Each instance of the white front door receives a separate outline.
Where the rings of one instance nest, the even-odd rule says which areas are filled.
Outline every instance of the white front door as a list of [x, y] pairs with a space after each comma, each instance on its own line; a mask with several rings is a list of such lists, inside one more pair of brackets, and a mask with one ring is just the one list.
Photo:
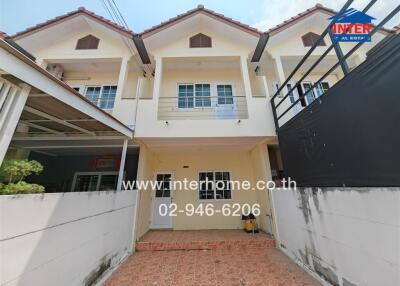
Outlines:
[[172, 218], [173, 217], [169, 216], [170, 210], [170, 206], [172, 199], [172, 191], [171, 187], [172, 173], [158, 173], [154, 176], [157, 182], [157, 187], [153, 195], [153, 202], [152, 221], [152, 225], [151, 223], [152, 228], [172, 228]]

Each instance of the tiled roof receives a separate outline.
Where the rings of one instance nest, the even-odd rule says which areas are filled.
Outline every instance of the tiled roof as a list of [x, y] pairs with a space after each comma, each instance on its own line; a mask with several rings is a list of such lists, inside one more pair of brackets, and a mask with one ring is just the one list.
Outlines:
[[[303, 12], [296, 15], [287, 20], [283, 21], [282, 23], [277, 25], [273, 27], [266, 31], [271, 35], [272, 35], [276, 34], [285, 29], [288, 28], [302, 19], [319, 11], [325, 12], [326, 13], [330, 15], [334, 15], [338, 13], [338, 12], [332, 9], [326, 7], [321, 4], [317, 3], [314, 7], [308, 9]], [[396, 30], [392, 30], [384, 28], [380, 29], [384, 31], [390, 33]]]
[[10, 36], [8, 34], [2, 31], [0, 31], [0, 38], [2, 39], [7, 38]]
[[305, 11], [298, 14], [269, 29], [269, 30], [266, 31], [271, 35], [275, 34], [289, 27], [294, 24], [299, 20], [303, 19], [303, 18], [312, 14], [318, 11], [322, 11], [332, 15], [336, 14], [337, 12], [329, 8], [325, 7], [321, 4], [318, 3], [313, 7], [306, 10]]
[[[139, 34], [145, 37], [156, 33], [161, 30], [185, 19], [186, 18], [199, 13], [203, 13], [229, 24], [237, 27], [254, 35], [260, 35], [262, 32], [255, 28], [228, 17], [222, 14], [218, 13], [206, 8], [202, 5], [198, 5], [195, 9], [190, 10], [186, 12], [145, 30]], [[26, 29], [13, 35], [12, 38], [15, 40], [25, 35], [50, 25], [55, 24], [69, 18], [79, 14], [83, 14], [93, 18], [94, 19], [99, 21], [112, 28], [128, 35], [135, 35], [135, 33], [130, 30], [111, 21], [88, 10], [83, 7], [76, 10]], [[296, 15], [276, 26], [271, 28], [267, 31], [270, 35], [274, 35], [296, 23], [306, 17], [320, 11], [324, 12], [330, 15], [336, 14], [337, 12], [320, 4], [316, 4], [314, 7], [310, 8], [303, 12]], [[382, 28], [383, 31], [390, 32], [398, 31], [400, 29], [397, 25], [393, 30]]]
[[182, 14], [180, 14], [166, 21], [145, 30], [140, 34], [144, 36], [147, 36], [157, 32], [160, 29], [162, 29], [174, 24], [182, 20], [195, 14], [203, 13], [216, 18], [234, 26], [238, 27], [255, 35], [261, 34], [262, 32], [255, 28], [228, 17], [222, 14], [216, 12], [212, 10], [206, 8], [202, 5], [198, 5], [195, 9], [190, 10]]
[[83, 7], [81, 7], [76, 10], [54, 18], [47, 21], [28, 28], [24, 30], [13, 35], [12, 38], [16, 40], [17, 39], [22, 37], [30, 33], [43, 28], [49, 25], [56, 24], [65, 20], [71, 17], [81, 14], [86, 15], [102, 23], [123, 33], [130, 35], [135, 35], [132, 31], [109, 20], [88, 10]]

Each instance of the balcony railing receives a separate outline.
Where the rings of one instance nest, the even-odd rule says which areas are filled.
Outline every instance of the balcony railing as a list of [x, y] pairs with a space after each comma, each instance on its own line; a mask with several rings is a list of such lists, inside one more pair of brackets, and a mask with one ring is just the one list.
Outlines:
[[245, 96], [200, 96], [178, 97], [159, 97], [158, 114], [158, 120], [179, 120], [204, 119], [202, 120], [211, 119], [244, 119], [248, 118], [248, 114], [246, 98]]

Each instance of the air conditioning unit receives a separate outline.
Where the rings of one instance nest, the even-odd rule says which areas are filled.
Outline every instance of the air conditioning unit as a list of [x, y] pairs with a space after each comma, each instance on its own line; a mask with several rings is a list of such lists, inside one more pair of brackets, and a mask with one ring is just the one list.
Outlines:
[[49, 64], [46, 69], [47, 71], [57, 78], [61, 80], [63, 76], [64, 71], [62, 66], [59, 64]]

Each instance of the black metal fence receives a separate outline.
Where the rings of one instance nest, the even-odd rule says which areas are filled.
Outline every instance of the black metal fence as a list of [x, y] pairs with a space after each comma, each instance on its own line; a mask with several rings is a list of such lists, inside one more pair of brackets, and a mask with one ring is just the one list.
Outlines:
[[[340, 47], [334, 41], [294, 86], [288, 89], [288, 93], [282, 99], [278, 96], [324, 37], [329, 33], [333, 23], [331, 22], [316, 42], [273, 96], [271, 102], [286, 176], [296, 180], [298, 186], [311, 187], [335, 187], [346, 186], [375, 187], [400, 186], [400, 92], [398, 87], [400, 78], [400, 34], [391, 34], [368, 52], [366, 60], [350, 72], [345, 61], [364, 43], [358, 43], [345, 54], [341, 54]], [[337, 68], [342, 68], [345, 76], [331, 88], [287, 121], [280, 124], [283, 116], [307, 96], [307, 91], [303, 93], [301, 89], [301, 83], [332, 49], [339, 50], [337, 63], [324, 74], [308, 91], [309, 92]], [[282, 103], [297, 88], [300, 97], [278, 115], [277, 109]], [[371, 30], [370, 36], [374, 34], [395, 15], [400, 11], [400, 4]], [[377, 1], [371, 1], [362, 11], [366, 12]], [[349, 0], [340, 11], [345, 11], [353, 1]]]
[[[300, 102], [304, 102], [306, 96], [316, 88], [319, 87], [322, 81], [340, 66], [342, 69], [344, 74], [347, 75], [349, 71], [346, 60], [365, 43], [363, 42], [359, 42], [344, 55], [338, 43], [333, 39], [331, 31], [334, 21], [333, 19], [322, 33], [319, 38], [305, 55], [286, 79], [277, 90], [271, 99], [271, 103], [276, 129], [277, 129], [284, 124], [280, 124], [280, 120]], [[283, 90], [317, 47], [323, 41], [324, 37], [329, 34], [331, 37], [331, 44], [325, 51], [311, 66], [301, 77], [296, 83], [295, 85], [288, 89], [288, 92], [281, 98], [278, 97]], [[304, 80], [322, 61], [329, 53], [333, 49], [334, 49], [338, 58], [338, 62], [331, 67], [321, 78], [310, 87], [307, 91], [303, 92], [301, 85]], [[399, 5], [378, 24], [373, 28], [369, 35], [372, 36], [377, 32], [400, 11], [400, 5]], [[277, 110], [295, 89], [297, 91], [299, 96], [292, 104], [281, 112]], [[371, 0], [361, 12], [365, 13], [378, 1], [376, 0]], [[348, 0], [339, 12], [339, 14], [342, 13], [348, 9], [354, 0]], [[275, 102], [277, 98], [281, 99], [277, 103]]]

